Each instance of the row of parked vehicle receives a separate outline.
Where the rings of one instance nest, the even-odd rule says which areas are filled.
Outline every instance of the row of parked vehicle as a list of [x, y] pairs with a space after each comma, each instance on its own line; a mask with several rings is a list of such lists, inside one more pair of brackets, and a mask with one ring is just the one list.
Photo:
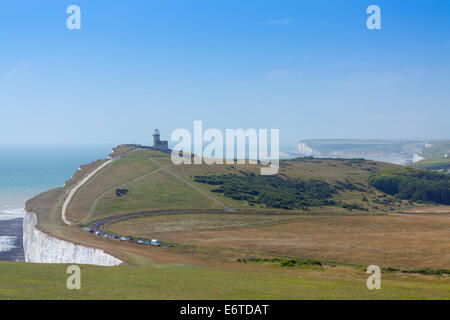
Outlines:
[[95, 232], [92, 230], [89, 231], [92, 233], [93, 233], [98, 236], [108, 238], [121, 240], [119, 241], [129, 241], [144, 245], [150, 245], [161, 246], [161, 243], [156, 239], [152, 239], [151, 241], [147, 241], [140, 239], [135, 239], [127, 237], [121, 237], [114, 235], [109, 234], [101, 231], [97, 231]]

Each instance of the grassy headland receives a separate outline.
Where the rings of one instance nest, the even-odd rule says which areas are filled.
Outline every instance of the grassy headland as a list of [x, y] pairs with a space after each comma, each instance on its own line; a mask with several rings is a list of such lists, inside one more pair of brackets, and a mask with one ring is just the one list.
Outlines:
[[[65, 225], [60, 217], [62, 204], [70, 189], [105, 161], [100, 161], [84, 166], [62, 187], [45, 192], [27, 202], [27, 210], [37, 212], [39, 229], [64, 240], [102, 249], [125, 262], [125, 266], [105, 268], [84, 265], [85, 289], [78, 295], [65, 289], [65, 266], [2, 263], [2, 282], [7, 284], [1, 293], [5, 298], [31, 297], [34, 290], [42, 290], [42, 298], [244, 298], [310, 298], [448, 298], [449, 286], [447, 275], [426, 276], [389, 273], [383, 290], [377, 293], [369, 292], [365, 286], [366, 275], [361, 269], [376, 262], [384, 269], [411, 271], [424, 269], [450, 269], [448, 233], [450, 229], [448, 207], [430, 215], [398, 214], [390, 210], [403, 211], [428, 206], [404, 200], [377, 189], [368, 182], [371, 175], [399, 169], [396, 165], [358, 159], [324, 159], [302, 158], [281, 162], [279, 176], [266, 180], [258, 177], [260, 165], [173, 165], [169, 155], [148, 149], [140, 149], [129, 153], [104, 168], [78, 190], [68, 208], [68, 218], [76, 223], [71, 226]], [[123, 219], [103, 227], [116, 234], [152, 239], [156, 238], [173, 245], [165, 248], [151, 247], [98, 237], [79, 228], [97, 220], [135, 212], [153, 212], [158, 210], [164, 213]], [[265, 259], [313, 259], [325, 263], [322, 267], [281, 268], [273, 265], [255, 265], [237, 262], [250, 257]], [[114, 150], [113, 155], [129, 151], [131, 146], [122, 146]], [[226, 212], [211, 197], [236, 211]], [[52, 271], [62, 273], [57, 280], [50, 277]], [[291, 200], [288, 206], [280, 206], [288, 195]], [[304, 200], [296, 206], [296, 198]], [[212, 192], [220, 187], [223, 192]]]

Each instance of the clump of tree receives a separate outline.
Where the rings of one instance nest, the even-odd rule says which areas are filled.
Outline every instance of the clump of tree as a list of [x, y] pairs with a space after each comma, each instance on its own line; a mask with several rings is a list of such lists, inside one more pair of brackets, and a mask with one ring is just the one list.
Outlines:
[[115, 191], [116, 196], [119, 197], [120, 197], [127, 194], [130, 191], [126, 189], [123, 189], [117, 188]]
[[401, 199], [410, 200], [416, 202], [432, 202], [442, 204], [450, 205], [450, 177], [449, 175], [428, 171], [409, 168], [402, 168], [402, 169], [383, 171], [372, 174], [369, 178], [369, 184], [381, 191]]
[[291, 209], [305, 209], [310, 206], [333, 205], [336, 203], [330, 199], [337, 191], [327, 182], [313, 179], [309, 180], [295, 179], [277, 176], [266, 176], [256, 175], [252, 173], [241, 172], [241, 175], [233, 174], [227, 174], [207, 176], [198, 176], [194, 177], [196, 182], [217, 186], [212, 192], [223, 193], [225, 197], [231, 198], [235, 200], [242, 200], [247, 202], [251, 205], [262, 204], [270, 208]]

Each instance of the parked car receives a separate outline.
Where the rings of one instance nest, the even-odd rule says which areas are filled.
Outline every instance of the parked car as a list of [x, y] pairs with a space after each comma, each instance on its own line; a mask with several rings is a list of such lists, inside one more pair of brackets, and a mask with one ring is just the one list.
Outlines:
[[131, 239], [126, 237], [121, 237], [120, 240], [123, 241], [128, 241]]
[[145, 242], [142, 240], [141, 240], [136, 241], [140, 244], [144, 244]]
[[160, 240], [154, 239], [152, 239], [151, 242], [152, 245], [160, 246], [161, 245], [159, 241]]
[[151, 241], [146, 241], [145, 244], [147, 245], [151, 245], [152, 244]]

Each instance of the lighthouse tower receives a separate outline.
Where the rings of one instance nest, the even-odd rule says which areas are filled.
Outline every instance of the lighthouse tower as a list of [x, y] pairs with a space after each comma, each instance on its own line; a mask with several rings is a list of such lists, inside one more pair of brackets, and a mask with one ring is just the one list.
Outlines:
[[155, 129], [153, 136], [153, 146], [154, 148], [158, 148], [159, 147], [161, 142], [160, 139], [160, 134], [158, 129]]
[[160, 134], [158, 129], [155, 129], [153, 136], [153, 148], [160, 151], [166, 152], [170, 151], [168, 147], [168, 141], [164, 141], [160, 140]]

